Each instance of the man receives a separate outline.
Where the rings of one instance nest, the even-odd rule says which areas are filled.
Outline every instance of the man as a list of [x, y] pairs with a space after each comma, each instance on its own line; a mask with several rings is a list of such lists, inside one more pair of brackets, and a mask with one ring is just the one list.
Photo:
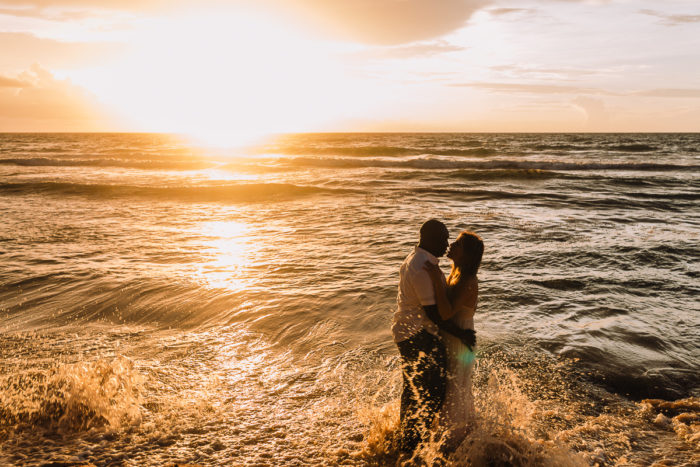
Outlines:
[[403, 460], [411, 458], [419, 444], [429, 439], [431, 426], [444, 401], [446, 385], [446, 352], [437, 330], [442, 329], [460, 338], [467, 346], [472, 347], [475, 342], [474, 331], [463, 330], [446, 320], [452, 316], [440, 316], [436, 303], [434, 288], [427, 272], [424, 268], [426, 261], [437, 264], [438, 258], [447, 251], [449, 234], [445, 224], [432, 218], [420, 227], [420, 242], [404, 261], [400, 269], [397, 305], [392, 324], [392, 332], [401, 356], [403, 387], [400, 410], [401, 432], [400, 448]]

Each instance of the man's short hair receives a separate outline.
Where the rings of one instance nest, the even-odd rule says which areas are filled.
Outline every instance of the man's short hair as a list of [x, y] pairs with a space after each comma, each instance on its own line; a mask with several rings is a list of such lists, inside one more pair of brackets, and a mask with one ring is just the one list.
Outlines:
[[420, 231], [420, 239], [425, 240], [434, 239], [442, 237], [448, 230], [444, 223], [436, 219], [431, 219], [422, 224]]

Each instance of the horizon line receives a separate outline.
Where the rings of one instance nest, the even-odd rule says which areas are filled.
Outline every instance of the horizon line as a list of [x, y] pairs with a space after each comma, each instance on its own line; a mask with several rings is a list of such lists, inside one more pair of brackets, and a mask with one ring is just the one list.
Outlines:
[[[270, 133], [266, 136], [284, 135], [305, 134], [311, 135], [316, 134], [700, 134], [700, 129], [696, 131], [315, 131], [293, 132], [282, 132]], [[188, 137], [191, 136], [184, 133], [153, 131], [0, 131], [0, 135], [19, 134], [85, 134], [83, 135], [92, 134], [153, 134]]]

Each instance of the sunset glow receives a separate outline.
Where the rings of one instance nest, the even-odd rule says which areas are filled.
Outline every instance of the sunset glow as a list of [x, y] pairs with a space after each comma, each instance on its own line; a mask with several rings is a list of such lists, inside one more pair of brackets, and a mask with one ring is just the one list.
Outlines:
[[453, 0], [436, 7], [419, 0], [404, 2], [316, 2], [312, 0], [267, 0], [263, 2], [185, 2], [172, 7], [160, 2], [132, 3], [49, 2], [11, 1], [0, 4], [0, 131], [139, 131], [181, 133], [211, 147], [245, 144], [271, 133], [318, 131], [693, 131], [700, 127], [700, 105], [698, 12], [691, 1], [665, 2], [663, 12], [652, 2], [552, 2], [533, 0], [512, 5], [498, 1]]
[[138, 25], [129, 38], [130, 53], [108, 65], [84, 77], [85, 86], [106, 97], [104, 101], [122, 115], [131, 117], [138, 127], [146, 130], [182, 133], [208, 144], [221, 145], [249, 142], [267, 133], [310, 130], [334, 113], [327, 96], [336, 93], [333, 88], [344, 84], [342, 76], [312, 43], [290, 30], [257, 14], [225, 11], [212, 13], [192, 13], [161, 20], [151, 20]]
[[698, 292], [700, 220], [700, 1], [694, 0], [4, 0], [0, 2], [0, 465], [181, 466], [417, 465], [468, 466], [700, 465], [700, 365]]

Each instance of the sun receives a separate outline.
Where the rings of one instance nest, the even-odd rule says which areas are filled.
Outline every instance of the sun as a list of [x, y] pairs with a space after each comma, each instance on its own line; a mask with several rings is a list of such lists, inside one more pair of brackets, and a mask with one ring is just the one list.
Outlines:
[[357, 100], [353, 93], [354, 88], [337, 57], [333, 58], [332, 45], [315, 39], [264, 12], [230, 7], [217, 11], [194, 11], [142, 21], [134, 25], [128, 37], [129, 48], [120, 59], [103, 68], [83, 83], [142, 131], [177, 133], [186, 135], [205, 145], [227, 146], [248, 144], [270, 134], [309, 131], [323, 128], [324, 124], [346, 114]]

